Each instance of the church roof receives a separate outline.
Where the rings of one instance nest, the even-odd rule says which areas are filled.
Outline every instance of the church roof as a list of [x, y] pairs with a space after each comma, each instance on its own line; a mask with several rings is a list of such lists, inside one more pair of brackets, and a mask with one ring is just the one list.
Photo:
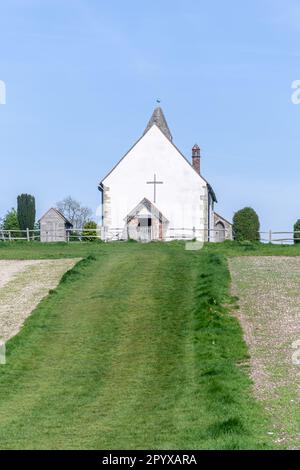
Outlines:
[[143, 135], [155, 124], [163, 133], [171, 142], [172, 140], [172, 135], [169, 128], [163, 112], [161, 108], [162, 107], [156, 107], [154, 110], [152, 115], [148, 123]]

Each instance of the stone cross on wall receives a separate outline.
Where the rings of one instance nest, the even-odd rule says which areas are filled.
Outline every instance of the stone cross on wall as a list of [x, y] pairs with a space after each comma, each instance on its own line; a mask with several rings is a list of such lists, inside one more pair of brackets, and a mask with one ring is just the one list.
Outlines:
[[147, 184], [153, 184], [154, 186], [154, 193], [153, 202], [156, 203], [156, 185], [159, 184], [163, 184], [163, 182], [161, 181], [157, 181], [156, 178], [156, 174], [154, 174], [154, 176], [153, 181], [147, 181]]

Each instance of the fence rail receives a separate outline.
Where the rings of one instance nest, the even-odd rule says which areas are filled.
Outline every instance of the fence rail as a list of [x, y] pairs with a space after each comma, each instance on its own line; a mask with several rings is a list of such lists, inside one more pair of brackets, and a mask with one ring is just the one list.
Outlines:
[[[114, 228], [106, 227], [101, 227], [94, 229], [74, 228], [65, 230], [61, 236], [60, 241], [83, 241], [87, 240], [100, 239], [106, 242], [128, 240], [131, 236], [128, 227], [118, 227]], [[164, 241], [178, 240], [208, 239], [211, 241], [220, 241], [229, 237], [231, 233], [225, 229], [198, 229], [194, 227], [190, 228], [178, 227], [169, 227], [163, 238]], [[278, 244], [276, 243], [287, 244], [295, 243], [295, 239], [300, 239], [300, 231], [259, 231], [260, 242]], [[8, 230], [0, 229], [0, 242], [25, 241], [41, 241], [41, 230]], [[142, 236], [149, 235], [148, 241], [152, 240], [152, 230], [143, 230]], [[56, 231], [48, 231], [49, 237], [49, 241], [54, 241], [56, 233]]]
[[[132, 238], [141, 241], [150, 241], [160, 238], [155, 236], [151, 227], [143, 227], [139, 228], [126, 226], [128, 227], [114, 228], [102, 227], [102, 239], [107, 242], [118, 240], [127, 240]], [[180, 240], [193, 240], [197, 238], [205, 240], [208, 238], [212, 238], [216, 236], [216, 234], [222, 235], [224, 239], [231, 233], [225, 229], [198, 229], [194, 227], [190, 228], [178, 227], [171, 227], [167, 229], [165, 234], [160, 237], [165, 241]]]
[[20, 240], [31, 241], [35, 240], [40, 239], [40, 230], [28, 230], [30, 229], [22, 230], [16, 229], [12, 230], [8, 230], [0, 229], [0, 241], [11, 241]]
[[[270, 230], [267, 232], [259, 232], [260, 236], [260, 241], [270, 243], [277, 244], [275, 243], [284, 244], [290, 244], [294, 243], [296, 239], [300, 239], [300, 231], [274, 231]], [[262, 235], [266, 235], [265, 239]], [[280, 237], [278, 239], [278, 236], [282, 236]]]

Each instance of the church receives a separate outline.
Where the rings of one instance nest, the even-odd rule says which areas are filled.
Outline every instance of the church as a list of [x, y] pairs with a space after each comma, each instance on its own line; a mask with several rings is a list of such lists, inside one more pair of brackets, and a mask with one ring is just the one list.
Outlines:
[[232, 238], [232, 224], [216, 213], [214, 208], [218, 200], [212, 187], [202, 175], [200, 147], [196, 144], [192, 147], [191, 161], [187, 160], [176, 146], [161, 107], [156, 107], [141, 137], [102, 180], [98, 186], [102, 199], [102, 236], [105, 240], [124, 239], [132, 239], [145, 242], [155, 240], [194, 239], [214, 242]]

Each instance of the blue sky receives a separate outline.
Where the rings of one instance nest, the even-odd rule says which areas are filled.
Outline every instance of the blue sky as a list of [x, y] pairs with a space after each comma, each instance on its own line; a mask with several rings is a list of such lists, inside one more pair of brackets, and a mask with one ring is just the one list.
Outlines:
[[24, 191], [36, 196], [38, 217], [59, 200], [70, 194], [95, 210], [100, 201], [97, 183], [141, 135], [159, 97], [176, 144], [188, 158], [196, 141], [202, 149], [202, 172], [214, 188], [219, 200], [217, 211], [230, 219], [236, 210], [246, 205], [254, 207], [260, 215], [262, 229], [287, 230], [300, 215], [300, 140], [299, 135], [300, 107], [291, 103], [291, 83], [300, 78], [300, 2], [296, 0], [207, 1], [195, 0], [155, 0], [151, 2], [131, 0], [2, 0], [0, 15], [0, 79], [6, 82], [8, 103], [0, 106], [0, 181], [1, 187], [0, 216], [16, 203], [16, 196]]

